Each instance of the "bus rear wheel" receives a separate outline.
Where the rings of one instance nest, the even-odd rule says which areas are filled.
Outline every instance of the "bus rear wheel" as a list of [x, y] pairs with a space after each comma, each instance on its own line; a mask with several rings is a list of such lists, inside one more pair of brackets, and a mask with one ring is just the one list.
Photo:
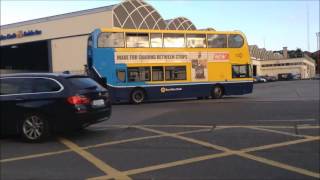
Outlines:
[[131, 103], [135, 104], [139, 104], [143, 102], [144, 101], [146, 96], [145, 97], [145, 92], [141, 89], [136, 89], [132, 91], [130, 99], [131, 101]]
[[223, 96], [223, 88], [220, 86], [214, 86], [212, 89], [212, 90], [211, 94], [213, 99], [221, 99]]

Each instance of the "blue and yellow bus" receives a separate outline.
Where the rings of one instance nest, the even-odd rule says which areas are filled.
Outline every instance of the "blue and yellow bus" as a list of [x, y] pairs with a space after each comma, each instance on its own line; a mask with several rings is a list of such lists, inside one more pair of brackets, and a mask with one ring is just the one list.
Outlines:
[[107, 79], [107, 86], [111, 94], [113, 102], [124, 101], [129, 101], [133, 103], [140, 103], [146, 100], [153, 100], [183, 98], [189, 98], [194, 97], [203, 98], [207, 97], [220, 98], [224, 95], [239, 95], [251, 93], [253, 88], [253, 82], [251, 70], [251, 63], [248, 45], [244, 34], [238, 31], [223, 32], [217, 31], [204, 31], [200, 30], [192, 31], [168, 30], [146, 30], [111, 28], [113, 29], [97, 29], [92, 32], [88, 40], [88, 66], [89, 74], [95, 77]]

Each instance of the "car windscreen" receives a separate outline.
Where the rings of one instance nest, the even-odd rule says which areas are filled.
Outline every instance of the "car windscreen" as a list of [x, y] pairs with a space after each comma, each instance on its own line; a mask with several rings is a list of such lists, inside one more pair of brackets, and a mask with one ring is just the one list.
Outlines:
[[82, 90], [85, 89], [105, 89], [95, 81], [92, 79], [88, 77], [71, 77], [67, 79], [77, 88]]

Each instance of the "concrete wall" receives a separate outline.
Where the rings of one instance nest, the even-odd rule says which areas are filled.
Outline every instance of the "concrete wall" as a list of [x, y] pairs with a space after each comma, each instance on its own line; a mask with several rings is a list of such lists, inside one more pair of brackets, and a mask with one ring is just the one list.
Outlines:
[[20, 26], [12, 28], [5, 28], [1, 27], [1, 34], [3, 35], [15, 33], [19, 31], [37, 30], [41, 30], [43, 34], [39, 35], [31, 36], [13, 39], [0, 41], [0, 46], [23, 43], [28, 42], [43, 40], [59, 38], [69, 36], [81, 35], [90, 33], [96, 28], [102, 27], [107, 28], [112, 27], [112, 11], [104, 11], [106, 12], [101, 12], [72, 17], [68, 17], [61, 19], [51, 20], [44, 22]]
[[79, 73], [83, 71], [84, 71], [84, 65], [86, 64], [87, 54], [87, 43], [88, 35], [84, 35], [86, 36], [80, 36], [69, 38], [60, 39], [54, 40], [51, 41], [52, 57], [52, 68], [53, 72], [60, 72], [68, 70], [75, 73]]

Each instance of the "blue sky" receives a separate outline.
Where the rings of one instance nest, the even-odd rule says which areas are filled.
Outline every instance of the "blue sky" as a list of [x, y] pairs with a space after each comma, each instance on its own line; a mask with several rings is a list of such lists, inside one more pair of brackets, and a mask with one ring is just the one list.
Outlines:
[[[270, 0], [266, 1], [243, 1], [239, 0], [227, 1], [205, 0], [145, 0], [150, 4], [161, 14], [164, 19], [169, 19], [180, 16], [188, 17], [195, 25], [198, 29], [212, 27], [218, 30], [240, 30], [246, 34], [249, 44], [256, 44], [260, 47], [264, 47], [269, 50], [280, 50], [284, 45], [291, 49], [301, 48], [303, 50], [308, 50], [308, 37], [309, 41], [310, 51], [315, 51], [317, 47], [315, 32], [319, 32], [319, 0], [300, 1], [296, 0], [287, 1], [283, 0], [275, 1]], [[1, 0], [1, 25], [54, 15], [109, 5], [121, 2], [120, 0], [56, 0], [46, 1], [42, 0], [32, 1], [25, 0], [21, 1], [15, 0]], [[307, 35], [307, 9], [309, 9], [309, 37]]]

